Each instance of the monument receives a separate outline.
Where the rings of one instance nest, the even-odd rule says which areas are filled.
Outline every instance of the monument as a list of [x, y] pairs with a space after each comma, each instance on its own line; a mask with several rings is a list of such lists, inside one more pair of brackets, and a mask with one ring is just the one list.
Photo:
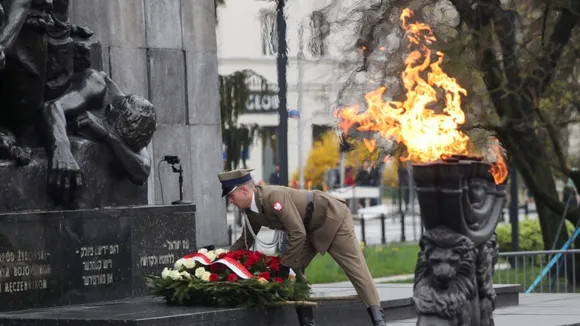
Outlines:
[[149, 294], [142, 276], [173, 265], [176, 260], [196, 248], [195, 205], [148, 206], [148, 183], [152, 160], [149, 148], [158, 126], [158, 107], [142, 96], [125, 92], [104, 70], [100, 45], [89, 28], [72, 24], [69, 15], [72, 3], [68, 0], [3, 0], [0, 12], [0, 214], [0, 301], [4, 310], [74, 304], [129, 298]]
[[413, 300], [418, 314], [417, 326], [455, 325], [488, 326], [493, 325], [493, 312], [495, 308], [496, 294], [493, 285], [494, 267], [498, 258], [498, 246], [495, 231], [505, 200], [505, 179], [497, 185], [491, 172], [492, 165], [476, 158], [462, 157], [454, 157], [438, 162], [414, 165], [414, 177], [416, 184], [422, 220], [426, 230], [420, 241], [420, 251], [415, 272]]

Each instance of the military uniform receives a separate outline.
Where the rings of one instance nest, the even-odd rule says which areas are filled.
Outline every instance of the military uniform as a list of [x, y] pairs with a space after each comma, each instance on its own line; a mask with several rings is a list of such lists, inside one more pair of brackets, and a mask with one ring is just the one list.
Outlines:
[[[367, 308], [375, 325], [384, 325], [380, 308], [380, 301], [377, 290], [367, 265], [354, 229], [354, 224], [352, 216], [346, 202], [321, 191], [304, 191], [282, 186], [254, 186], [254, 197], [256, 212], [249, 208], [244, 209], [254, 234], [258, 233], [262, 225], [277, 230], [283, 230], [287, 236], [286, 250], [282, 255], [281, 264], [302, 272], [310, 263], [317, 253], [324, 254], [328, 252], [344, 271], [356, 290], [361, 300]], [[238, 186], [251, 180], [250, 170], [236, 170], [220, 174], [219, 178], [222, 183], [222, 196], [226, 196], [233, 192]], [[254, 244], [254, 239], [248, 229], [244, 229], [241, 236], [232, 246], [231, 250], [248, 249]]]

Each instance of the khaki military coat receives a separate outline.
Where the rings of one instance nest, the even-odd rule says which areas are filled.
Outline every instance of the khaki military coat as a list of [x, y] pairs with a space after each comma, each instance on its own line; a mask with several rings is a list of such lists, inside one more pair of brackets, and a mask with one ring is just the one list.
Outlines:
[[[285, 231], [287, 238], [286, 249], [282, 257], [282, 264], [295, 269], [302, 268], [306, 266], [299, 266], [305, 242], [309, 241], [319, 254], [324, 254], [332, 243], [338, 230], [346, 218], [350, 215], [350, 211], [345, 201], [332, 196], [322, 191], [314, 190], [314, 209], [311, 220], [307, 228], [303, 225], [308, 201], [307, 191], [280, 186], [256, 186], [254, 196], [259, 213], [255, 213], [249, 209], [244, 209], [254, 233], [258, 233], [261, 227], [265, 226], [272, 229]], [[247, 249], [253, 245], [254, 240], [248, 230], [244, 230], [241, 236], [232, 246], [231, 250]]]

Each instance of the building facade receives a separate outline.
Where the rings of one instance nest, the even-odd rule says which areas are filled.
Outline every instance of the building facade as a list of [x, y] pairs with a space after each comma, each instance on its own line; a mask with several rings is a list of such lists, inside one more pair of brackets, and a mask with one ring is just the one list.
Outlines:
[[[315, 138], [324, 131], [333, 127], [335, 123], [333, 116], [337, 89], [340, 85], [334, 76], [344, 42], [338, 34], [332, 32], [330, 19], [324, 9], [329, 5], [331, 1], [321, 0], [300, 0], [288, 2], [286, 9], [288, 53], [289, 64], [287, 68], [287, 105], [290, 117], [288, 123], [288, 169], [290, 178], [299, 168], [299, 153], [302, 153], [302, 167]], [[258, 124], [262, 131], [262, 137], [257, 137], [247, 156], [246, 166], [256, 169], [253, 174], [256, 181], [267, 181], [277, 162], [276, 132], [279, 124], [277, 88], [277, 68], [276, 63], [277, 43], [276, 1], [236, 0], [226, 2], [225, 6], [218, 8], [217, 46], [218, 52], [218, 71], [220, 75], [227, 75], [236, 71], [249, 70], [266, 79], [273, 93], [262, 96], [251, 93], [244, 113], [238, 120], [240, 124]], [[302, 108], [299, 103], [299, 95], [300, 65], [302, 65]], [[303, 49], [303, 60], [299, 59], [301, 45]], [[256, 81], [249, 80], [250, 90]], [[302, 122], [301, 133], [299, 130], [299, 118]]]

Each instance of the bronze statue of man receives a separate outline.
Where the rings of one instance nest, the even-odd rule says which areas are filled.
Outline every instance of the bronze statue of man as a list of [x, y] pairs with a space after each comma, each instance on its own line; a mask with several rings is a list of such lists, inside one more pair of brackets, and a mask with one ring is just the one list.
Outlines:
[[[148, 179], [150, 168], [150, 158], [146, 147], [150, 142], [157, 126], [155, 110], [152, 104], [146, 99], [136, 95], [125, 95], [114, 82], [105, 73], [90, 69], [85, 70], [72, 76], [70, 85], [66, 92], [57, 98], [43, 103], [42, 118], [45, 123], [46, 128], [53, 128], [58, 130], [67, 129], [67, 122], [74, 122], [71, 126], [74, 132], [89, 138], [107, 143], [127, 173], [129, 180], [138, 185], [144, 184]], [[68, 181], [65, 179], [51, 181], [57, 184]], [[58, 131], [51, 130], [48, 134], [54, 134]]]
[[[53, 194], [59, 199], [67, 201], [69, 192], [82, 185], [81, 171], [70, 150], [70, 142], [67, 136], [66, 123], [61, 113], [47, 114], [45, 110], [55, 106], [42, 104], [63, 95], [70, 88], [73, 74], [74, 48], [71, 36], [90, 37], [92, 32], [71, 24], [68, 16], [69, 0], [4, 0], [4, 21], [0, 33], [0, 68], [4, 68], [0, 75], [0, 126], [7, 141], [0, 139], [0, 145], [7, 144], [14, 146], [11, 136], [7, 130], [19, 137], [33, 130], [40, 118], [41, 125], [39, 138], [44, 140], [48, 155], [49, 181]], [[10, 154], [21, 151], [4, 150]]]

